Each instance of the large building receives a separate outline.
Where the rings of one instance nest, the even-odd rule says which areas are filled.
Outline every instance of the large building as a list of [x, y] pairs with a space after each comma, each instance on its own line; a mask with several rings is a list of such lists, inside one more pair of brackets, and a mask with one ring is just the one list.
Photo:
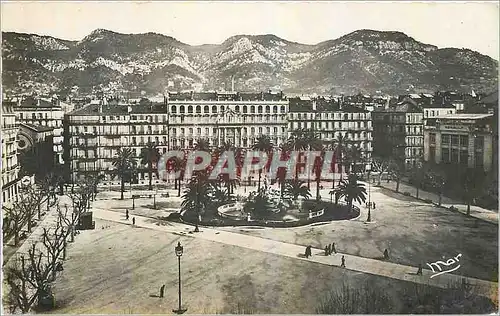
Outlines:
[[169, 93], [166, 102], [169, 116], [171, 147], [188, 148], [193, 147], [196, 139], [202, 138], [208, 140], [211, 145], [217, 146], [226, 141], [237, 147], [246, 148], [251, 147], [260, 135], [265, 135], [269, 136], [274, 145], [279, 145], [287, 139], [286, 129], [287, 123], [288, 102], [282, 93], [249, 93], [227, 92], [223, 93], [213, 92], [198, 93], [190, 92], [188, 93]]
[[[372, 150], [372, 128], [371, 113], [361, 108], [350, 105], [344, 105], [342, 100], [335, 100], [328, 97], [311, 98], [309, 97], [299, 97], [288, 100], [290, 101], [288, 117], [288, 137], [294, 130], [303, 129], [309, 129], [316, 132], [325, 145], [334, 143], [338, 140], [340, 135], [344, 136], [346, 141], [346, 146], [355, 146], [360, 149], [365, 164], [370, 162]], [[356, 166], [356, 170], [364, 170], [364, 166]]]
[[29, 176], [34, 175], [38, 179], [42, 179], [50, 173], [55, 171], [59, 172], [61, 170], [54, 170], [55, 163], [54, 162], [53, 129], [52, 127], [22, 123], [19, 124], [18, 143], [18, 162], [20, 166], [20, 172], [23, 176], [27, 175]]
[[17, 157], [17, 138], [18, 128], [12, 102], [2, 102], [2, 109], [1, 135], [2, 151], [2, 202], [7, 204], [17, 198], [19, 182], [19, 167]]
[[[268, 135], [273, 143], [278, 146], [286, 140], [286, 114], [288, 110], [288, 103], [281, 93], [198, 93], [190, 92], [188, 93], [168, 93], [163, 103], [143, 102], [133, 105], [113, 101], [87, 105], [66, 115], [65, 120], [67, 140], [67, 151], [65, 155], [67, 170], [72, 181], [76, 181], [79, 176], [90, 173], [102, 173], [107, 174], [105, 183], [117, 184], [119, 179], [112, 179], [109, 171], [113, 169], [112, 162], [119, 148], [130, 147], [134, 151], [135, 157], [139, 158], [142, 149], [149, 142], [154, 142], [161, 153], [174, 148], [184, 149], [193, 148], [199, 139], [206, 139], [210, 145], [218, 147], [226, 141], [237, 147], [248, 148], [252, 146], [260, 135]], [[144, 168], [138, 175], [139, 184], [147, 183], [147, 173]]]
[[374, 138], [373, 141], [373, 155], [379, 157], [392, 158], [403, 164], [408, 169], [415, 166], [422, 160], [424, 143], [423, 138], [423, 112], [420, 106], [411, 100], [407, 99], [392, 106], [389, 105], [384, 108], [375, 109], [372, 113]]
[[496, 119], [492, 114], [449, 114], [426, 120], [424, 131], [424, 160], [436, 163], [454, 164], [471, 168], [483, 168], [486, 172], [493, 171], [496, 175], [498, 166], [498, 137]]
[[55, 99], [47, 100], [39, 98], [26, 97], [18, 100], [14, 108], [16, 114], [16, 118], [19, 123], [23, 123], [51, 128], [53, 129], [53, 150], [55, 154], [54, 162], [58, 164], [63, 164], [64, 162], [62, 158], [63, 152], [63, 127], [64, 111], [60, 104], [59, 100]]

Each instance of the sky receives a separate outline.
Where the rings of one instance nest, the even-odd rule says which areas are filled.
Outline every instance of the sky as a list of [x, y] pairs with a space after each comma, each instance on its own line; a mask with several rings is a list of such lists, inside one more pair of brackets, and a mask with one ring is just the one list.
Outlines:
[[70, 40], [80, 40], [98, 27], [122, 33], [138, 33], [155, 32], [171, 36], [182, 42], [193, 45], [221, 43], [230, 36], [240, 34], [254, 35], [259, 34], [273, 34], [288, 40], [308, 44], [315, 44], [326, 40], [335, 39], [358, 29], [371, 29], [385, 31], [401, 31], [421, 42], [438, 46], [440, 48], [451, 47], [472, 49], [499, 60], [499, 6], [497, 1], [489, 2], [395, 2], [312, 2], [298, 1], [276, 2], [232, 2], [228, 1], [152, 2], [69, 2], [57, 1], [51, 2], [1, 1], [1, 30], [47, 35]]

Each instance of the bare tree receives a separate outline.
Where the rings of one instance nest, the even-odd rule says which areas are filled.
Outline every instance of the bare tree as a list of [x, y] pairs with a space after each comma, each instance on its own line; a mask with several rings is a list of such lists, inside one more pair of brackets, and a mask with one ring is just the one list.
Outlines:
[[19, 235], [23, 225], [26, 219], [26, 215], [22, 207], [15, 203], [12, 207], [8, 207], [4, 205], [3, 208], [5, 213], [4, 222], [2, 227], [2, 231], [4, 240], [6, 240], [14, 236], [14, 246], [18, 246], [19, 242]]
[[380, 185], [383, 173], [389, 170], [389, 162], [387, 159], [379, 158], [374, 158], [372, 162], [372, 165], [373, 171], [378, 172], [378, 181], [377, 185]]

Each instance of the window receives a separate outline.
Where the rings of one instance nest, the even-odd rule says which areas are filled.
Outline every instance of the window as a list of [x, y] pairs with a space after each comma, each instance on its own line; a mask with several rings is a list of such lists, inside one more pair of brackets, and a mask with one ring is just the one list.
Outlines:
[[268, 113], [270, 113], [270, 106], [266, 106], [265, 108], [265, 112]]
[[174, 113], [178, 112], [177, 111], [177, 110], [176, 106], [172, 106], [171, 108], [171, 112]]
[[197, 135], [201, 135], [201, 128], [197, 128]]
[[277, 106], [273, 106], [273, 113], [278, 113], [278, 109]]
[[447, 148], [442, 148], [442, 160], [445, 164], [446, 163], [450, 162], [450, 150]]
[[254, 106], [250, 106], [250, 113], [254, 114], [255, 112], [255, 107]]
[[463, 147], [468, 147], [468, 136], [466, 135], [460, 135], [460, 146]]
[[217, 113], [217, 107], [216, 106], [212, 106], [212, 113]]
[[263, 106], [258, 106], [257, 111], [260, 115], [261, 114], [263, 110], [262, 107]]
[[197, 114], [201, 114], [201, 107], [199, 106], [197, 106], [196, 105], [195, 110]]
[[435, 145], [436, 136], [435, 133], [430, 133], [429, 136], [429, 141], [431, 145]]
[[243, 106], [243, 113], [247, 113], [247, 106]]
[[482, 151], [484, 147], [484, 137], [482, 136], [476, 136], [474, 139], [475, 152], [476, 151]]
[[481, 151], [476, 151], [474, 156], [475, 162], [475, 166], [480, 167], [484, 166], [483, 165], [483, 158], [484, 160], [483, 152]]
[[459, 139], [458, 135], [451, 135], [451, 145], [454, 146], [458, 146]]
[[259, 135], [262, 135], [262, 127], [259, 127], [258, 129]]
[[446, 134], [443, 134], [442, 137], [442, 144], [447, 146], [448, 144], [449, 146], [450, 140], [450, 135]]
[[192, 114], [193, 112], [193, 107], [192, 106], [188, 106], [188, 114]]
[[425, 116], [428, 117], [429, 115], [429, 111], [427, 110], [425, 110]]
[[454, 163], [458, 163], [459, 161], [459, 153], [458, 149], [454, 148], [452, 148], [451, 151], [451, 162]]

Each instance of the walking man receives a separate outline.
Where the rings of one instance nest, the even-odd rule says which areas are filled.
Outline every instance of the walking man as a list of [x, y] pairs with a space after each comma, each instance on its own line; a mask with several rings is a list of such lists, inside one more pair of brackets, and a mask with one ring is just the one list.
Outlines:
[[132, 220], [132, 224], [135, 225], [135, 217], [133, 217]]
[[373, 209], [377, 208], [376, 207], [376, 205], [374, 201], [373, 203]]
[[389, 254], [387, 249], [385, 249], [384, 252], [384, 258], [385, 260], [389, 259]]
[[422, 265], [423, 264], [419, 263], [417, 273], [417, 275], [422, 275]]
[[335, 243], [332, 243], [332, 244], [331, 248], [334, 253], [336, 254], [337, 252], [335, 247]]
[[126, 211], [126, 220], [129, 220], [129, 212], [127, 208]]
[[344, 254], [341, 259], [341, 267], [345, 268], [345, 259]]
[[325, 252], [325, 256], [328, 256], [329, 254], [329, 246], [325, 246], [324, 250]]
[[160, 293], [159, 297], [161, 298], [165, 297], [164, 296], [165, 285], [162, 285], [160, 289]]

